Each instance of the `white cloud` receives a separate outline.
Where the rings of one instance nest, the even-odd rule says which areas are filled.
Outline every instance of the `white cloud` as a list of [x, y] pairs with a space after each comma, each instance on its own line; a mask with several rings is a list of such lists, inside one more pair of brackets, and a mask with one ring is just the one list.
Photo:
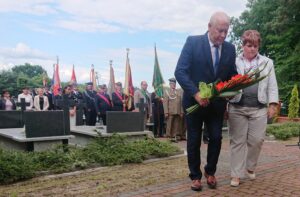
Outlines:
[[[113, 25], [118, 25], [128, 31], [135, 30], [135, 31], [144, 30], [163, 30], [181, 32], [202, 32], [206, 29], [209, 18], [212, 13], [218, 10], [222, 10], [234, 16], [238, 16], [244, 9], [246, 0], [242, 1], [238, 0], [230, 0], [222, 2], [218, 1], [190, 0], [191, 1], [181, 0], [172, 0], [168, 1], [154, 0], [133, 0], [129, 1], [121, 0], [99, 1], [89, 0], [79, 0], [75, 1], [71, 0], [62, 0], [59, 5], [59, 9], [67, 13], [73, 17], [69, 21], [78, 21], [77, 24], [80, 24], [80, 20], [82, 19], [94, 21], [91, 25], [92, 30], [96, 20], [99, 25], [107, 24], [110, 27], [116, 27]], [[86, 27], [89, 23], [81, 25]], [[83, 29], [78, 26], [78, 30]]]
[[89, 20], [80, 20], [82, 19], [75, 21], [62, 20], [57, 23], [58, 26], [63, 28], [81, 32], [116, 32], [120, 30], [120, 28], [116, 26], [111, 25], [95, 21]]
[[56, 17], [52, 21], [59, 27], [74, 31], [89, 32], [109, 32], [122, 31], [131, 32], [149, 30], [156, 30], [182, 32], [195, 33], [203, 33], [207, 28], [207, 23], [212, 13], [218, 10], [222, 10], [226, 12], [231, 16], [238, 16], [245, 8], [246, 0], [228, 0], [224, 1], [214, 0], [210, 1], [200, 0], [170, 0], [166, 1], [156, 0], [130, 0], [96, 0], [62, 0], [58, 1], [52, 0], [28, 0], [24, 1], [16, 0], [5, 0], [0, 2], [0, 12], [17, 12], [38, 15], [52, 15]]
[[52, 14], [56, 13], [56, 10], [50, 5], [56, 1], [52, 0], [21, 0], [23, 1], [17, 0], [1, 0], [0, 3], [0, 12], [16, 12], [29, 14], [38, 15], [43, 15]]
[[31, 48], [27, 45], [23, 43], [18, 43], [15, 48], [0, 48], [0, 54], [1, 56], [6, 58], [7, 59], [39, 59], [44, 60], [49, 59], [50, 56], [36, 49], [33, 49]]

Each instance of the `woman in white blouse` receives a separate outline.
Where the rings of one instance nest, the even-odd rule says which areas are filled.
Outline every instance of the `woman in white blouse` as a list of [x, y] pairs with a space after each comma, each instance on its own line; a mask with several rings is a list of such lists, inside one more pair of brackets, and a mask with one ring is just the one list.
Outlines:
[[36, 111], [44, 111], [48, 110], [49, 106], [49, 102], [47, 96], [44, 95], [44, 92], [42, 88], [38, 88], [37, 90], [37, 94], [39, 94], [34, 97], [34, 106]]

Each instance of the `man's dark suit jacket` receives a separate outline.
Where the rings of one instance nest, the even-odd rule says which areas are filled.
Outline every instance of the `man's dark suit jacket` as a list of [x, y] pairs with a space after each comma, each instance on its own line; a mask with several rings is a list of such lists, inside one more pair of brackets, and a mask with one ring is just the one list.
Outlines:
[[[183, 105], [184, 109], [185, 109], [197, 103], [196, 102], [193, 96], [199, 91], [198, 86], [200, 82], [210, 83], [215, 81], [219, 79], [223, 81], [225, 80], [229, 80], [233, 75], [237, 74], [236, 70], [235, 61], [236, 55], [235, 50], [235, 46], [225, 41], [222, 45], [221, 51], [221, 55], [217, 72], [215, 77], [211, 50], [207, 33], [199, 36], [189, 36], [182, 50], [181, 54], [179, 58], [175, 72], [175, 76], [184, 91], [183, 100]], [[212, 102], [218, 108], [224, 109], [226, 104], [225, 100], [217, 99], [218, 102]]]

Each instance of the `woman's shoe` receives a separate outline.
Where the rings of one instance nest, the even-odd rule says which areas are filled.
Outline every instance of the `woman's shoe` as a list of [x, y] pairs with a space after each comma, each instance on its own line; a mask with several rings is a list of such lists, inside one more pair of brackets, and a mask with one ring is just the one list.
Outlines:
[[233, 187], [238, 187], [240, 183], [240, 179], [236, 177], [233, 177], [231, 180], [230, 185]]
[[247, 174], [250, 179], [251, 180], [255, 180], [256, 176], [254, 171], [251, 171], [247, 170]]

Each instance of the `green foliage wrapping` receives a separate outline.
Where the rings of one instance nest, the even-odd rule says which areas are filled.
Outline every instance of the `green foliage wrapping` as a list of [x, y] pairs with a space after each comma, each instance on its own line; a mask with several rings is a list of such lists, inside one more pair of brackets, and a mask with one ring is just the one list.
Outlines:
[[285, 140], [287, 140], [292, 137], [298, 136], [300, 129], [300, 123], [294, 122], [288, 122], [290, 123], [272, 124], [267, 126], [267, 131], [266, 129], [267, 134], [271, 135], [270, 134], [274, 135], [276, 139]]
[[298, 91], [297, 84], [295, 84], [293, 89], [292, 90], [291, 98], [290, 99], [289, 106], [288, 117], [292, 119], [292, 118], [296, 118], [298, 117], [299, 109], [299, 96]]
[[212, 94], [213, 84], [207, 84], [203, 82], [199, 82], [199, 90], [201, 90], [200, 93], [201, 98], [206, 98], [208, 99], [212, 97]]
[[[52, 150], [41, 152], [32, 152], [32, 153], [0, 150], [0, 183], [8, 183], [30, 178], [42, 172], [59, 173], [79, 169], [83, 169], [90, 166], [107, 166], [118, 165], [126, 163], [139, 163], [146, 159], [153, 157], [163, 157], [173, 155], [179, 152], [179, 148], [173, 145], [169, 142], [162, 142], [152, 138], [146, 138], [142, 140], [130, 141], [119, 135], [115, 134], [111, 137], [107, 138], [98, 138], [91, 142], [87, 147], [83, 148], [68, 146], [59, 146]], [[69, 150], [66, 153], [65, 150]]]

